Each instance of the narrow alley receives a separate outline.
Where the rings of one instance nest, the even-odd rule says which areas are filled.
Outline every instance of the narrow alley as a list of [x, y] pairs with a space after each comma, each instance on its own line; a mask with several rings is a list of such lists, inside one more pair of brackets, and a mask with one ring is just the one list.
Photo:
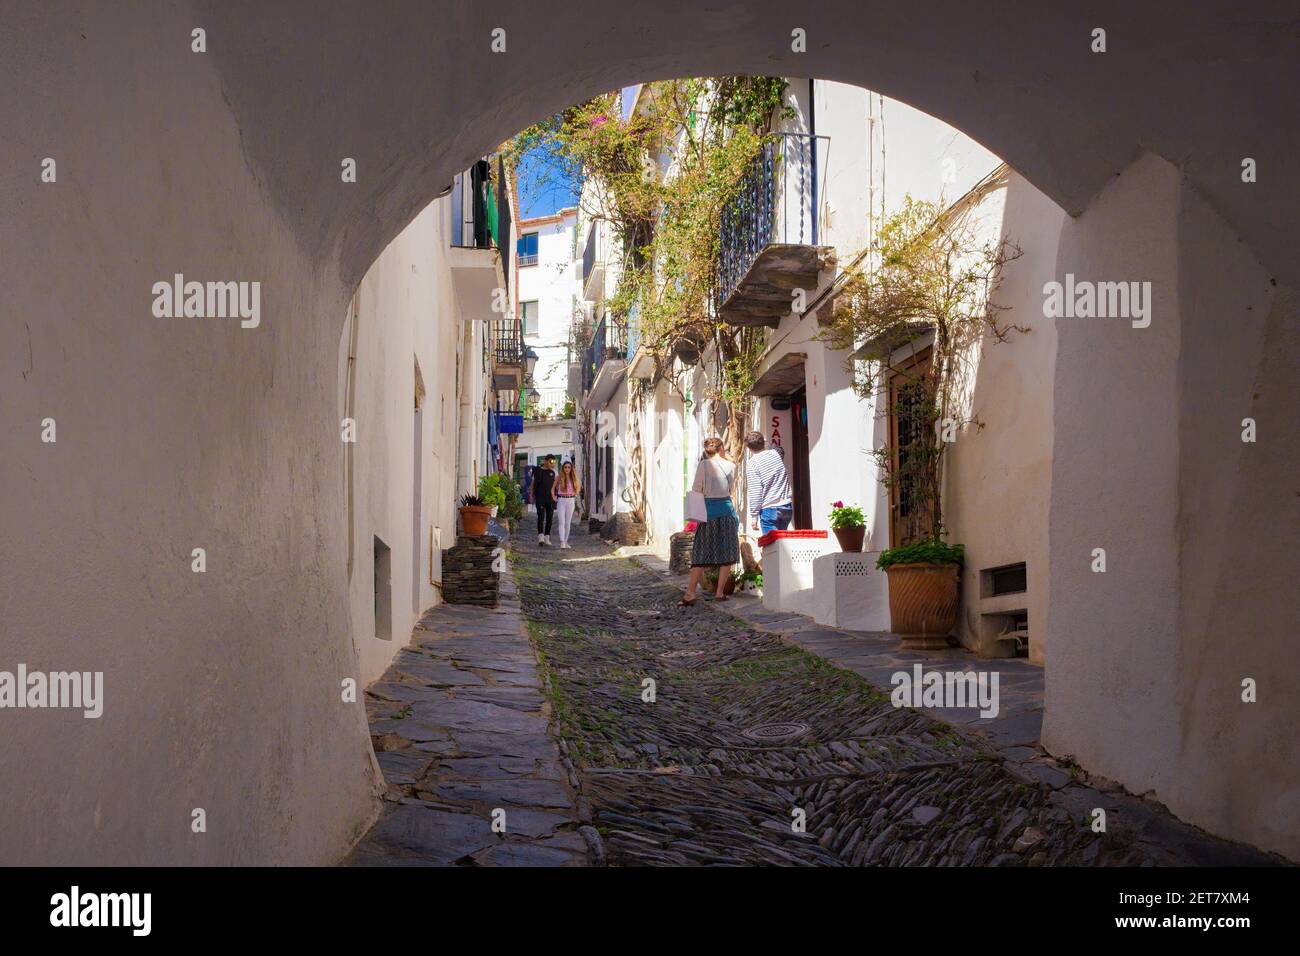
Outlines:
[[[386, 816], [352, 857], [355, 864], [570, 865], [1136, 865], [1268, 863], [1265, 855], [1209, 836], [1113, 786], [1104, 793], [1047, 764], [1038, 748], [953, 726], [910, 708], [895, 708], [882, 688], [777, 634], [759, 629], [704, 601], [692, 608], [678, 607], [679, 588], [590, 535], [575, 531], [570, 552], [538, 547], [530, 516], [511, 544], [513, 580], [499, 610], [440, 605], [417, 628], [418, 655], [443, 655], [441, 663], [400, 661], [369, 693], [373, 740], [391, 785]], [[1107, 832], [1092, 832], [1092, 810], [1107, 810]], [[491, 831], [492, 810], [504, 809], [504, 833]], [[541, 669], [533, 670], [523, 628], [531, 637]], [[505, 680], [498, 689], [480, 686], [484, 673]], [[789, 626], [827, 633], [796, 617]], [[544, 737], [546, 716], [557, 744]]]
[[907, 931], [971, 940], [975, 912], [1024, 938], [1286, 926], [1290, 867], [1300, 864], [1300, 555], [1286, 529], [1300, 528], [1300, 129], [1286, 105], [1300, 88], [1300, 1], [979, 4], [819, 2], [601, 4], [512, 0], [138, 0], [130, 3], [0, 0], [0, 209], [0, 769], [0, 869], [12, 870], [0, 914], [14, 934], [220, 939], [429, 940], [435, 926], [405, 900], [473, 919], [506, 901], [505, 932], [569, 916], [583, 938], [625, 938], [630, 915], [718, 911], [717, 881]]

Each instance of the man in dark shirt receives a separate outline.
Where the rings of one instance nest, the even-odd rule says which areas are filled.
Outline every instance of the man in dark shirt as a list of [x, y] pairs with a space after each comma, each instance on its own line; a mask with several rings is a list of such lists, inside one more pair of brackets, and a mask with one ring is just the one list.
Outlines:
[[534, 470], [530, 499], [536, 505], [538, 528], [538, 546], [551, 546], [550, 536], [556, 504], [554, 489], [556, 474], [554, 469], [555, 461], [554, 456], [547, 456], [541, 465]]

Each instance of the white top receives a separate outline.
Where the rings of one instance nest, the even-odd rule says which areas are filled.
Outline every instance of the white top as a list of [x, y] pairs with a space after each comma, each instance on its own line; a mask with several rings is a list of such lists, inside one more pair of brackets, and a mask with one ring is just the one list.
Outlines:
[[787, 474], [781, 454], [773, 447], [750, 456], [747, 465], [747, 495], [749, 512], [756, 521], [763, 509], [790, 504], [792, 500]]
[[699, 462], [691, 490], [703, 493], [706, 498], [726, 498], [731, 496], [736, 470], [736, 464], [717, 456], [711, 458], [705, 457]]

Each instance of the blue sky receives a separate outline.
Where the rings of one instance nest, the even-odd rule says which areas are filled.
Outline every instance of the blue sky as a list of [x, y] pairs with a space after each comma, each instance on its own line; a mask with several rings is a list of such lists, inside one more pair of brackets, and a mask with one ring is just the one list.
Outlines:
[[538, 146], [521, 157], [518, 173], [521, 216], [527, 218], [548, 215], [562, 208], [576, 205], [580, 183], [558, 158]]

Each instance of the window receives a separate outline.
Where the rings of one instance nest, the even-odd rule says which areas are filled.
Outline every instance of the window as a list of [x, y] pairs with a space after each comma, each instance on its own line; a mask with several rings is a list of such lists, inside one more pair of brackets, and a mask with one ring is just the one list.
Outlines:
[[1027, 592], [1027, 564], [1022, 563], [981, 570], [981, 597], [994, 597], [1011, 594], [1023, 593]]
[[534, 232], [521, 235], [517, 242], [518, 266], [523, 267], [536, 265], [538, 260], [538, 233]]
[[378, 536], [374, 537], [374, 598], [375, 638], [382, 640], [392, 640], [391, 550]]
[[527, 335], [537, 335], [539, 330], [538, 325], [539, 316], [537, 299], [520, 303], [520, 317], [522, 325], [522, 334]]

